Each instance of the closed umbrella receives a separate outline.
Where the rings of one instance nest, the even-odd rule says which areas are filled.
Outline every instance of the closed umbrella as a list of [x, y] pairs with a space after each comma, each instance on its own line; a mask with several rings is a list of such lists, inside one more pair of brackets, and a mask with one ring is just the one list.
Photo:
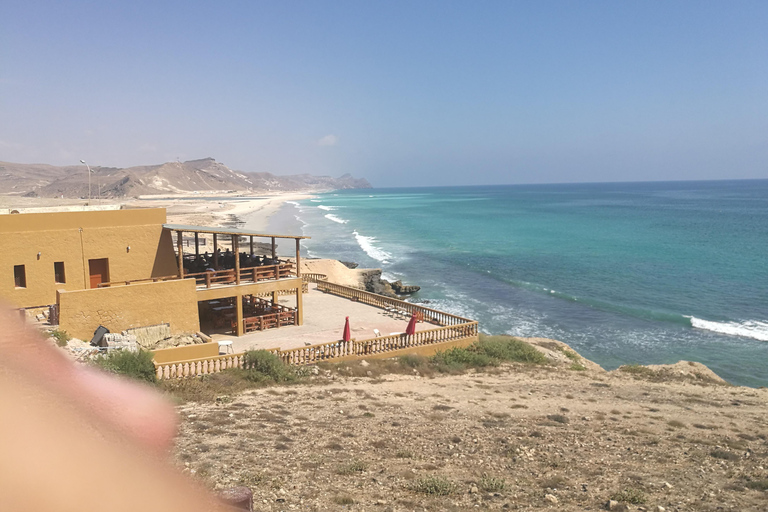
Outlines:
[[345, 325], [343, 332], [343, 341], [347, 342], [350, 341], [351, 337], [351, 331], [349, 322], [349, 318], [347, 315]]
[[411, 318], [405, 332], [406, 335], [411, 335], [415, 334], [417, 321], [416, 314], [414, 313], [411, 317]]

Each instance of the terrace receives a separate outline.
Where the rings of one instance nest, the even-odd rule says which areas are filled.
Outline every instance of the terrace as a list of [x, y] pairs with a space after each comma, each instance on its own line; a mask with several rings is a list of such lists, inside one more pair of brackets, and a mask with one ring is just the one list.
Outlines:
[[[468, 345], [476, 340], [478, 332], [477, 322], [436, 310], [325, 281], [321, 275], [307, 275], [308, 289], [303, 295], [306, 311], [303, 325], [290, 325], [266, 331], [254, 332], [235, 338], [220, 334], [213, 334], [214, 342], [230, 341], [233, 353], [195, 360], [157, 364], [157, 374], [160, 379], [179, 378], [217, 372], [227, 368], [245, 366], [244, 351], [262, 349], [274, 353], [287, 364], [296, 365], [312, 364], [323, 361], [336, 361], [361, 358], [392, 357], [407, 353], [429, 354], [455, 346]], [[419, 319], [414, 334], [406, 334], [406, 327], [413, 314]], [[289, 309], [293, 306], [294, 296], [283, 296], [278, 300], [281, 307]], [[346, 317], [350, 318], [351, 340], [343, 341], [342, 335]]]

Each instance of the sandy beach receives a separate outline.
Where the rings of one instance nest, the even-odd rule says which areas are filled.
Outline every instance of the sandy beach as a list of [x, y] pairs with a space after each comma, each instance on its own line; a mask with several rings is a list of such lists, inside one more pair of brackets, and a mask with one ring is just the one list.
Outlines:
[[162, 207], [167, 208], [168, 223], [208, 226], [237, 226], [260, 232], [266, 232], [270, 217], [275, 214], [286, 201], [295, 201], [312, 197], [312, 194], [298, 193], [261, 194], [250, 196], [240, 196], [226, 197], [222, 194], [211, 193], [204, 196], [166, 196], [158, 197], [144, 196], [140, 198], [125, 202], [126, 206], [146, 208], [155, 207]]

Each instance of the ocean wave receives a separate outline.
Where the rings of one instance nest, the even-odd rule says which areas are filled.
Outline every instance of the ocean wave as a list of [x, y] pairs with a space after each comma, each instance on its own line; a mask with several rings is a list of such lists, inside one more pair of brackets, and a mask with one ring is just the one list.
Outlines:
[[759, 321], [731, 322], [719, 322], [709, 321], [690, 316], [689, 318], [692, 326], [696, 328], [729, 335], [745, 337], [755, 339], [761, 341], [768, 341], [768, 323]]
[[322, 210], [331, 211], [336, 210], [339, 208], [335, 206], [319, 205], [316, 207]]
[[365, 236], [360, 234], [356, 231], [353, 232], [358, 244], [368, 256], [382, 263], [389, 263], [392, 257], [392, 255], [386, 251], [375, 246], [373, 242], [377, 241], [375, 237]]
[[298, 202], [292, 201], [285, 201], [285, 204], [290, 204], [295, 206], [298, 207], [300, 206]]
[[320, 202], [323, 200], [317, 199], [312, 199], [309, 201], [314, 202]]
[[348, 221], [332, 214], [326, 214], [324, 217], [334, 222], [341, 224], [346, 224]]

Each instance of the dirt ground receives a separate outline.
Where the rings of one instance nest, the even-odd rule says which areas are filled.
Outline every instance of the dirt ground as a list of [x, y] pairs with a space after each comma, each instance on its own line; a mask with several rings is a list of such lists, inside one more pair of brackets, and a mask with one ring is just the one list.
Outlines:
[[[716, 511], [768, 511], [768, 389], [733, 387], [711, 380], [702, 366], [684, 363], [651, 371], [639, 366], [609, 373], [575, 356], [544, 349], [553, 361], [550, 366], [506, 365], [487, 372], [433, 376], [394, 374], [353, 377], [337, 370], [319, 369], [311, 384], [257, 389], [233, 396], [222, 396], [210, 404], [187, 403], [178, 407], [182, 420], [175, 456], [178, 465], [216, 490], [244, 484], [254, 492], [254, 509], [275, 511], [308, 510], [400, 511], [489, 509], [574, 511], [605, 509], [612, 498], [614, 510], [633, 510]], [[367, 363], [351, 362], [352, 374], [367, 375]]]

